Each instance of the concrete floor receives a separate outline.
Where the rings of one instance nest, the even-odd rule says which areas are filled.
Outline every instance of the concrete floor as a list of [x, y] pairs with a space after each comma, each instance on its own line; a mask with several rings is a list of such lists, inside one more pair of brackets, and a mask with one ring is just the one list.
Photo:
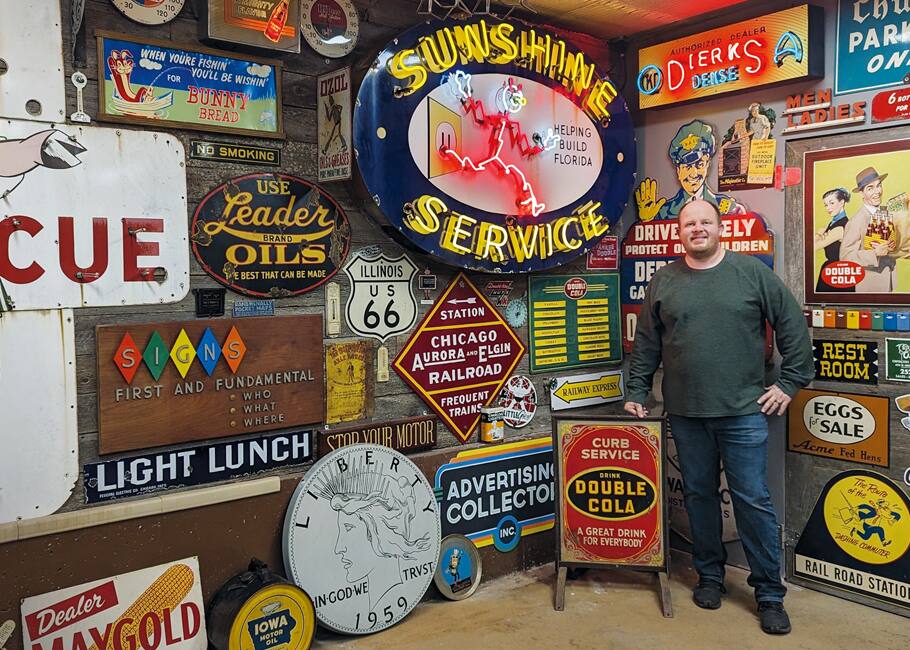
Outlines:
[[794, 629], [788, 636], [771, 637], [760, 631], [751, 592], [745, 581], [747, 572], [728, 568], [727, 586], [729, 591], [720, 610], [711, 611], [698, 609], [691, 600], [691, 590], [696, 580], [687, 556], [674, 556], [674, 573], [671, 582], [675, 618], [665, 619], [660, 615], [655, 576], [617, 571], [592, 571], [567, 585], [565, 612], [553, 610], [553, 564], [483, 583], [471, 598], [460, 602], [433, 600], [422, 603], [403, 622], [379, 634], [354, 639], [332, 635], [320, 630], [312, 647], [365, 650], [382, 649], [409, 650], [479, 648], [536, 650], [561, 648], [611, 650], [712, 649], [738, 650], [793, 649], [908, 650], [910, 646], [910, 620], [790, 584], [786, 603]]

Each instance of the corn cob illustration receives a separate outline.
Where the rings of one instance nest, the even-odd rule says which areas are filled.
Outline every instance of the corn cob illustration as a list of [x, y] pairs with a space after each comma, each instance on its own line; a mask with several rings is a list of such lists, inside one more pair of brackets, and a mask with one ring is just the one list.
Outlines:
[[[116, 629], [118, 623], [126, 618], [131, 618], [132, 622], [122, 627], [120, 648], [130, 647], [122, 640], [137, 636], [141, 617], [146, 613], [154, 612], [160, 619], [164, 619], [164, 609], [172, 610], [178, 606], [188, 594], [193, 585], [194, 577], [192, 569], [184, 564], [177, 564], [170, 567], [147, 588], [112, 625], [112, 629]], [[89, 650], [112, 650], [115, 641], [112, 633], [105, 648], [99, 648], [97, 644], [92, 645]]]

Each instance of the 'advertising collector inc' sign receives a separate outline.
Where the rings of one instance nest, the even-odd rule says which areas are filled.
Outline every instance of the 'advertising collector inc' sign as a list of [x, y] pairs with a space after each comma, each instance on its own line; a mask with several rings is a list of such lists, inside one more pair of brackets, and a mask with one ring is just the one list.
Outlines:
[[402, 34], [383, 50], [363, 81], [356, 104], [354, 144], [360, 171], [371, 196], [387, 219], [422, 250], [452, 265], [485, 271], [524, 272], [560, 266], [593, 248], [620, 216], [627, 201], [636, 166], [635, 142], [627, 106], [612, 81], [587, 55], [556, 34], [517, 22], [472, 19], [467, 21], [427, 21]]

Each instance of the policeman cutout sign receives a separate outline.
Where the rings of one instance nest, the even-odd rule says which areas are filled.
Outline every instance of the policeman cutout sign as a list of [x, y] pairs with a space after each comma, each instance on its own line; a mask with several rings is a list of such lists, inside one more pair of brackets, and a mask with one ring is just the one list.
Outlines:
[[416, 321], [417, 304], [411, 289], [411, 281], [418, 269], [405, 254], [390, 259], [383, 252], [376, 256], [368, 257], [360, 250], [343, 269], [351, 281], [351, 293], [345, 309], [346, 321], [350, 329], [359, 335], [385, 342], [389, 337], [410, 330]]

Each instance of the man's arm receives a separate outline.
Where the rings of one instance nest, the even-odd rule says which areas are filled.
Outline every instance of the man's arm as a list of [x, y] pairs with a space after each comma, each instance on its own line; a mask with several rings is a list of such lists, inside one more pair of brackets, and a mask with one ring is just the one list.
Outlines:
[[655, 283], [653, 278], [648, 286], [639, 316], [629, 368], [625, 410], [641, 418], [648, 413], [641, 407], [652, 387], [653, 376], [661, 361], [662, 343], [661, 337], [662, 325], [654, 304]]
[[778, 349], [782, 357], [780, 375], [775, 384], [791, 399], [799, 389], [807, 385], [815, 377], [815, 370], [811, 342], [806, 321], [801, 309], [792, 294], [779, 277], [765, 267], [766, 318], [773, 326]]
[[865, 267], [878, 267], [880, 258], [872, 251], [863, 249], [863, 239], [867, 222], [865, 218], [866, 210], [862, 208], [848, 222], [845, 228], [844, 236], [840, 250], [840, 256], [841, 260], [851, 261]]

